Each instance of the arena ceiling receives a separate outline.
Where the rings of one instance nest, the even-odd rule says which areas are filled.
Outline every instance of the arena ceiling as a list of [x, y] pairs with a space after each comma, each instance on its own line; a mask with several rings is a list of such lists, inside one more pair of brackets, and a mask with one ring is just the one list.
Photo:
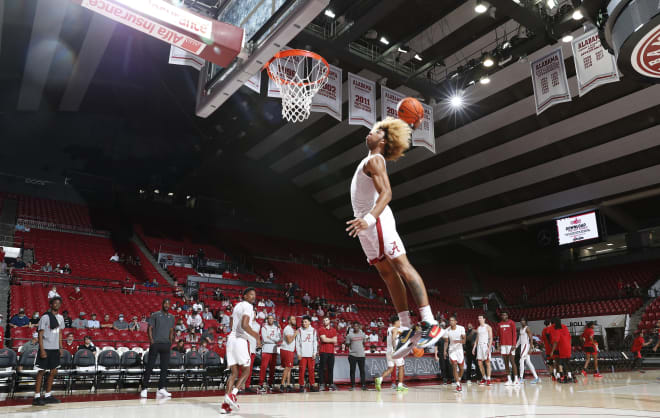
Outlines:
[[[408, 247], [422, 249], [505, 230], [517, 230], [554, 214], [584, 207], [615, 206], [634, 199], [653, 195], [660, 182], [660, 88], [624, 78], [578, 98], [572, 54], [567, 44], [563, 48], [573, 100], [535, 115], [529, 60], [550, 51], [565, 33], [582, 34], [581, 22], [573, 21], [565, 12], [571, 7], [562, 1], [553, 14], [539, 14], [510, 0], [491, 0], [489, 11], [480, 15], [474, 11], [475, 1], [451, 0], [332, 0], [333, 20], [322, 14], [289, 45], [315, 50], [343, 69], [344, 83], [349, 71], [425, 100], [435, 108], [436, 155], [423, 148], [414, 148], [400, 161], [389, 166], [398, 226]], [[100, 154], [116, 162], [107, 166], [107, 175], [117, 175], [118, 161], [129, 158], [131, 178], [148, 178], [160, 170], [174, 182], [183, 183], [210, 173], [219, 160], [231, 165], [231, 156], [244, 157], [290, 182], [339, 220], [350, 218], [349, 183], [357, 162], [365, 155], [364, 139], [368, 129], [348, 125], [346, 102], [343, 122], [315, 113], [306, 122], [293, 125], [281, 121], [278, 102], [243, 88], [207, 120], [194, 117], [196, 71], [167, 65], [168, 46], [134, 31], [113, 24], [65, 0], [7, 0], [0, 3], [0, 118], [6, 125], [13, 120], [30, 121], [30, 114], [53, 115], [69, 124], [86, 122], [91, 137], [104, 137], [109, 129], [119, 130], [112, 148], [90, 138], [90, 150], [82, 156], [87, 170], [94, 171]], [[508, 42], [504, 63], [490, 70], [490, 84], [469, 83], [482, 75], [481, 53], [502, 49]], [[464, 89], [467, 103], [461, 112], [449, 111], [444, 100], [457, 89]], [[340, 29], [332, 36], [321, 36], [319, 29], [334, 24]], [[378, 51], [375, 59], [356, 52], [363, 50]], [[384, 35], [390, 45], [379, 44]]]

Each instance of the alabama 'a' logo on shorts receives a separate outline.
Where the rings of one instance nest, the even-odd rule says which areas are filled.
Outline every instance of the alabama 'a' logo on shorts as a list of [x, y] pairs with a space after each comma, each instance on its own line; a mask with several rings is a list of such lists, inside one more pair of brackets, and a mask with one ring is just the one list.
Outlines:
[[392, 244], [392, 251], [388, 254], [392, 256], [398, 252], [400, 252], [400, 249], [399, 249], [396, 241], [394, 241], [390, 244]]

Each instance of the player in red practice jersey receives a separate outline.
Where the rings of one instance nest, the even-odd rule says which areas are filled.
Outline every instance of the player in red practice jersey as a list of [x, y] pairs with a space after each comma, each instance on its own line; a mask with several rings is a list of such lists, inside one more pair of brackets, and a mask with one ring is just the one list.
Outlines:
[[553, 352], [558, 349], [559, 355], [558, 364], [562, 377], [559, 381], [562, 383], [567, 383], [573, 380], [572, 374], [568, 368], [568, 362], [571, 357], [571, 336], [567, 327], [561, 323], [561, 319], [555, 318], [552, 320], [554, 327], [552, 331]]
[[658, 341], [655, 346], [654, 346], [652, 350], [655, 352], [657, 351], [660, 346], [660, 320], [658, 320], [656, 326], [656, 327], [658, 330]]
[[639, 364], [641, 368], [642, 361], [641, 349], [651, 344], [651, 341], [645, 343], [643, 333], [638, 330], [635, 332], [636, 336], [635, 340], [634, 340], [631, 348], [631, 352], [635, 355], [635, 359], [633, 363], [632, 370]]
[[587, 322], [581, 337], [583, 341], [583, 348], [585, 353], [586, 359], [582, 372], [585, 377], [587, 376], [587, 370], [591, 359], [593, 358], [594, 364], [594, 371], [595, 369], [594, 377], [603, 377], [599, 372], [598, 365], [598, 345], [594, 337], [594, 331], [593, 329], [594, 325], [594, 321]]
[[[516, 336], [516, 326], [515, 322], [509, 319], [508, 314], [506, 311], [501, 312], [501, 321], [498, 325], [498, 331], [500, 350], [505, 366], [507, 381], [505, 385], [509, 386], [513, 384], [518, 386], [520, 383], [518, 379], [518, 371], [514, 360], [515, 356]], [[509, 363], [511, 363], [514, 376], [514, 382], [512, 384], [510, 372]]]
[[552, 342], [552, 332], [553, 326], [550, 320], [546, 319], [544, 322], [545, 327], [542, 331], [541, 337], [545, 348], [546, 360], [547, 366], [548, 364], [548, 369], [551, 373], [552, 379], [555, 380], [557, 375], [556, 365], [555, 358], [554, 354], [552, 350], [553, 345]]

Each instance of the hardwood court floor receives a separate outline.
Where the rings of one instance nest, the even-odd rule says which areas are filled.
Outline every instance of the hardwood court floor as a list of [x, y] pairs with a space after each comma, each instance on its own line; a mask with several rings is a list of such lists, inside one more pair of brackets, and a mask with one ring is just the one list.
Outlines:
[[[373, 387], [366, 391], [348, 391], [240, 396], [241, 409], [231, 415], [246, 418], [333, 418], [342, 417], [375, 418], [485, 417], [555, 416], [560, 417], [660, 417], [660, 371], [650, 371], [643, 374], [636, 372], [624, 372], [605, 375], [603, 379], [583, 378], [576, 384], [556, 384], [544, 376], [540, 385], [526, 384], [519, 388], [507, 387], [499, 383], [489, 387], [464, 384], [462, 393], [455, 393], [453, 386], [429, 385], [411, 387], [408, 392], [398, 393], [388, 388], [376, 393]], [[215, 417], [219, 415], [220, 397], [181, 397], [179, 392], [170, 400], [154, 399], [153, 391], [148, 399], [124, 399], [82, 402], [65, 402], [56, 406], [36, 407], [25, 405], [0, 407], [0, 417], [97, 418], [188, 418]]]

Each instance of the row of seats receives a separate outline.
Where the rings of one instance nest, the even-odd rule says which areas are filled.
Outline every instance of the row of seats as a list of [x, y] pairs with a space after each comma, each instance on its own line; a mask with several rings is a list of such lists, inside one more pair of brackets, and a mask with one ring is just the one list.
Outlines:
[[[228, 260], [229, 258], [225, 252], [215, 246], [201, 242], [193, 238], [188, 237], [183, 231], [177, 231], [175, 227], [169, 227], [165, 230], [162, 225], [140, 224], [134, 224], [134, 230], [139, 236], [150, 250], [155, 254], [162, 252], [185, 255], [197, 255], [200, 248], [204, 251], [206, 257], [215, 260]], [[180, 232], [179, 237], [175, 237], [177, 232]]]
[[[536, 320], [547, 319], [553, 317], [565, 318], [578, 317], [632, 313], [641, 307], [643, 303], [642, 298], [628, 298], [612, 300], [557, 305], [523, 308], [514, 308], [506, 309], [510, 317], [517, 321], [522, 317], [526, 317], [529, 320]], [[498, 314], [502, 310], [498, 309]]]
[[637, 328], [644, 330], [650, 330], [655, 328], [660, 317], [660, 296], [652, 301], [646, 308], [643, 314], [640, 322]]

